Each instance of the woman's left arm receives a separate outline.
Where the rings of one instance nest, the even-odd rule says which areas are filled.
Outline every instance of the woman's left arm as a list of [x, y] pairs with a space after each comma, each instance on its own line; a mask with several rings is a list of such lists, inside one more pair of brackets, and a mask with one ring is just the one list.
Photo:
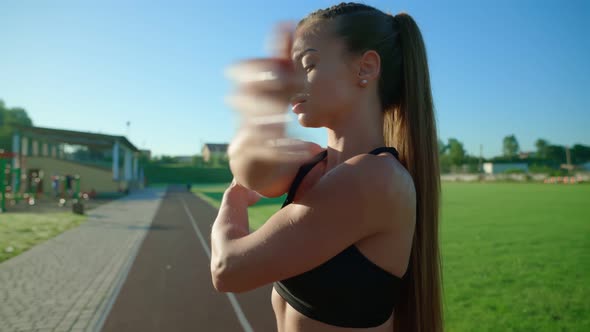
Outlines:
[[394, 202], [403, 202], [403, 196], [397, 191], [396, 178], [391, 169], [372, 155], [361, 157], [355, 157], [334, 169], [327, 174], [299, 200], [279, 210], [256, 231], [249, 234], [247, 208], [253, 197], [245, 187], [235, 186], [227, 190], [212, 230], [211, 238], [212, 244], [211, 270], [213, 285], [218, 291], [240, 293], [308, 271], [326, 261], [347, 247], [364, 238], [388, 230], [397, 223], [392, 220], [383, 220], [383, 215], [393, 216], [393, 210], [400, 206]]
[[257, 202], [261, 197], [258, 193], [242, 186], [236, 182], [235, 177], [229, 187], [225, 190], [217, 217], [212, 227], [211, 240], [211, 271], [219, 271], [224, 265], [224, 259], [229, 256], [227, 250], [231, 248], [232, 241], [246, 236], [250, 233], [249, 226], [247, 208]]

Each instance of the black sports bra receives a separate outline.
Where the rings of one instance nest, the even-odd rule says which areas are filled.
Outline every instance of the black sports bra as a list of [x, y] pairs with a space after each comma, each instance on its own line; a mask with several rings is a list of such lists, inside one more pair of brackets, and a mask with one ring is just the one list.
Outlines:
[[[364, 256], [354, 244], [317, 267], [296, 276], [283, 280], [274, 283], [274, 290], [295, 309], [307, 317], [335, 326], [357, 328], [366, 328], [379, 326], [386, 322], [391, 315], [400, 290], [403, 279], [392, 274], [377, 265]], [[300, 168], [292, 184], [285, 201], [283, 207], [292, 203], [296, 191], [305, 176], [313, 167], [327, 156], [327, 150], [319, 154]], [[393, 147], [380, 147], [369, 152], [376, 155], [383, 152], [390, 152], [398, 159], [398, 153]]]

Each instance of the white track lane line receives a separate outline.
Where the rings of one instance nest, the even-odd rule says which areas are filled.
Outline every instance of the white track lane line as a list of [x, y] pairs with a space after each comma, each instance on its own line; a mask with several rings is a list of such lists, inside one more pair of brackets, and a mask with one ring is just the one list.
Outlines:
[[[254, 332], [254, 331], [247, 319], [240, 306], [234, 294], [229, 292], [224, 294], [226, 294], [237, 316], [237, 317], [245, 332]], [[192, 214], [188, 208], [185, 200], [181, 197], [180, 199], [186, 212], [199, 239], [201, 244], [207, 255], [210, 261], [211, 257], [211, 252], [205, 240], [196, 223]]]

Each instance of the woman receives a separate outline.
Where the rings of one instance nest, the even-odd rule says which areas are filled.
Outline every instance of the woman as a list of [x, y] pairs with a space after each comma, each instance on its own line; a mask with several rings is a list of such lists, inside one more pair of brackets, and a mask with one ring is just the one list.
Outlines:
[[[244, 113], [243, 126], [230, 146], [230, 165], [235, 179], [226, 191], [212, 231], [212, 251], [211, 272], [215, 289], [224, 292], [244, 292], [273, 282], [272, 303], [279, 331], [442, 331], [440, 262], [438, 244], [439, 181], [437, 136], [425, 49], [419, 28], [409, 15], [402, 13], [393, 16], [362, 4], [344, 3], [311, 14], [297, 24], [293, 41], [286, 39], [282, 57], [245, 61], [231, 71], [241, 87], [232, 99], [234, 107]], [[290, 102], [301, 126], [326, 127], [328, 134], [327, 150], [307, 141], [287, 145], [280, 111]], [[277, 212], [256, 232], [249, 233], [247, 210], [260, 196], [277, 197], [289, 192], [282, 209]]]

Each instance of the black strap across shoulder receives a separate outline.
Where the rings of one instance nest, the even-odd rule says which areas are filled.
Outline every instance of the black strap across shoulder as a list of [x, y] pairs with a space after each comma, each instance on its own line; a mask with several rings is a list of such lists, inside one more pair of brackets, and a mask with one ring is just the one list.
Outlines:
[[369, 152], [371, 154], [377, 155], [384, 152], [388, 152], [395, 156], [393, 157], [399, 158], [399, 154], [397, 150], [395, 148], [391, 147], [379, 147]]
[[327, 150], [325, 150], [315, 156], [312, 160], [302, 165], [299, 169], [294, 180], [291, 185], [286, 199], [283, 204], [281, 208], [289, 204], [293, 201], [297, 189], [305, 176], [315, 165], [327, 157]]
[[[327, 154], [327, 150], [325, 150], [315, 156], [312, 160], [302, 165], [298, 171], [295, 178], [290, 187], [287, 197], [282, 206], [283, 207], [293, 202], [294, 197], [297, 190], [303, 179], [312, 168], [318, 163], [326, 158]], [[399, 153], [395, 148], [391, 147], [387, 147], [379, 147], [369, 152], [369, 154], [377, 155], [384, 152], [388, 152], [392, 154], [395, 158], [399, 158]]]

